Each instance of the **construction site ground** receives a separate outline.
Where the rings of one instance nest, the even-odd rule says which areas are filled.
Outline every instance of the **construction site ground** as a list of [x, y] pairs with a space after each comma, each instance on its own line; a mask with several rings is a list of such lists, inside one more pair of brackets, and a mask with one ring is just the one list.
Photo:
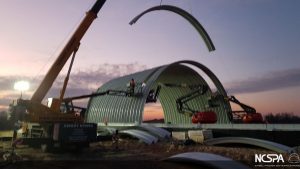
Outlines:
[[0, 162], [0, 168], [9, 169], [32, 169], [36, 168], [43, 169], [64, 169], [68, 168], [77, 169], [81, 168], [92, 169], [100, 168], [104, 169], [113, 168], [131, 169], [135, 168], [148, 169], [170, 168], [174, 169], [203, 168], [207, 168], [195, 163], [182, 163], [165, 161], [165, 159], [173, 155], [186, 152], [207, 152], [225, 156], [250, 166], [254, 166], [254, 160], [255, 154], [263, 153], [264, 154], [273, 152], [262, 149], [251, 147], [231, 146], [221, 147], [201, 145], [202, 144], [185, 145], [170, 141], [159, 142], [155, 144], [148, 145], [137, 140], [125, 138], [127, 139], [120, 139], [117, 150], [114, 144], [110, 140], [98, 142], [90, 144], [90, 147], [80, 150], [58, 148], [50, 152], [44, 152], [39, 148], [32, 148], [26, 145], [18, 145], [15, 151], [22, 158], [13, 163], [4, 161], [2, 157], [4, 153], [10, 150], [9, 146], [11, 142], [7, 141], [1, 141], [1, 149], [0, 153], [1, 157]]

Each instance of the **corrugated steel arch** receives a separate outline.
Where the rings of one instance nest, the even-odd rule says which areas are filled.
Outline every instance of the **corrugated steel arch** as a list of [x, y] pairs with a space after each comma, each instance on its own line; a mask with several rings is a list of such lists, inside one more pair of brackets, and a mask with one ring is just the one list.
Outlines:
[[[213, 101], [218, 106], [214, 107], [210, 107], [208, 104], [210, 99], [215, 95], [209, 87], [208, 91], [205, 94], [189, 102], [189, 106], [194, 109], [201, 111], [207, 110], [216, 111], [218, 119], [216, 123], [230, 123], [231, 119], [231, 108], [229, 103], [223, 98], [228, 96], [227, 95], [225, 90], [218, 78], [205, 66], [197, 62], [185, 60], [162, 66], [114, 79], [106, 83], [97, 90], [97, 92], [102, 92], [110, 89], [119, 90], [127, 90], [126, 84], [130, 81], [131, 78], [134, 78], [136, 82], [145, 82], [146, 84], [145, 88], [135, 90], [141, 90], [142, 95], [133, 97], [117, 96], [108, 95], [92, 98], [90, 99], [86, 115], [87, 122], [102, 123], [106, 120], [110, 123], [118, 123], [122, 124], [129, 123], [139, 124], [142, 122], [144, 107], [148, 93], [160, 83], [184, 83], [191, 85], [199, 84], [209, 86], [201, 76], [201, 75], [191, 68], [182, 64], [188, 64], [196, 66], [208, 75], [217, 88], [217, 92], [220, 97], [215, 97]], [[191, 90], [187, 88], [178, 88], [174, 89], [162, 88], [159, 98], [163, 108], [165, 117], [165, 122], [175, 124], [191, 124], [191, 117], [179, 113], [176, 107], [176, 99], [181, 96], [190, 92]]]
[[[165, 122], [173, 124], [183, 124], [181, 123], [187, 124], [191, 123], [191, 117], [183, 114], [179, 113], [176, 106], [176, 99], [192, 91], [191, 89], [187, 88], [181, 88], [177, 87], [173, 88], [167, 87], [162, 87], [159, 95], [159, 99], [161, 104], [164, 111], [164, 116]], [[155, 86], [159, 83], [163, 83], [182, 84], [195, 85], [199, 84], [208, 86], [204, 79], [194, 70], [184, 65], [178, 64], [172, 64], [167, 66], [157, 79]], [[210, 95], [211, 91], [209, 89], [205, 94], [201, 96], [190, 101], [188, 104], [192, 109], [204, 110], [206, 106], [205, 103], [203, 104], [202, 100], [205, 100]]]
[[204, 41], [209, 51], [214, 51], [215, 49], [214, 44], [213, 44], [211, 39], [208, 34], [203, 27], [198, 21], [196, 18], [195, 18], [190, 14], [184, 10], [183, 10], [180, 8], [174, 6], [168, 5], [159, 5], [161, 6], [156, 6], [148, 9], [143, 12], [131, 20], [129, 24], [131, 25], [135, 23], [145, 14], [153, 11], [160, 10], [165, 10], [173, 12], [183, 17], [184, 18], [191, 23], [200, 35]]
[[221, 108], [224, 109], [227, 115], [227, 117], [230, 121], [233, 119], [231, 111], [231, 109], [229, 101], [223, 99], [225, 98], [223, 97], [227, 98], [227, 93], [222, 84], [215, 74], [212, 71], [202, 64], [198, 62], [187, 60], [182, 60], [184, 61], [179, 61], [172, 64], [180, 64], [184, 63], [196, 66], [197, 67], [205, 73], [212, 81], [216, 87], [217, 89], [218, 95], [223, 96], [220, 98], [216, 98], [219, 99], [217, 102], [222, 103], [224, 103], [220, 105], [224, 106]]

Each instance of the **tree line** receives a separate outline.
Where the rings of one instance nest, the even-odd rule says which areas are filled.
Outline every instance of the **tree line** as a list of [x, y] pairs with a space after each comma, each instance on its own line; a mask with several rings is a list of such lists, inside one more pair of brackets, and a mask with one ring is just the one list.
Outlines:
[[286, 113], [278, 113], [276, 114], [270, 113], [264, 116], [266, 122], [268, 123], [275, 124], [295, 124], [300, 123], [300, 118], [299, 116], [294, 114], [295, 113], [288, 113], [284, 112]]

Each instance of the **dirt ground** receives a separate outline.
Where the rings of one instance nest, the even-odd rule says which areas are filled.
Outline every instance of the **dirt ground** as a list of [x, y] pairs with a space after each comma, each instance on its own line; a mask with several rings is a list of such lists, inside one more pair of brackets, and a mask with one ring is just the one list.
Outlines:
[[[161, 142], [151, 145], [147, 145], [137, 140], [127, 139], [121, 139], [117, 150], [111, 141], [107, 141], [92, 143], [89, 148], [86, 148], [82, 150], [65, 150], [58, 148], [52, 153], [42, 151], [41, 149], [31, 148], [25, 145], [19, 145], [16, 150], [16, 152], [21, 158], [20, 160], [14, 163], [9, 163], [0, 158], [0, 168], [9, 169], [32, 169], [36, 168], [47, 169], [65, 169], [70, 168], [75, 169], [84, 168], [88, 169], [111, 168], [133, 169], [134, 168], [150, 169], [169, 168], [175, 169], [192, 168], [202, 168], [198, 164], [188, 163], [178, 163], [163, 161], [167, 158], [173, 155], [186, 152], [207, 152], [217, 154], [234, 159], [235, 160], [248, 165], [253, 166], [254, 158], [254, 153], [271, 153], [270, 151], [249, 147], [223, 147], [207, 146], [199, 144], [189, 145], [184, 145], [168, 141], [169, 142]], [[1, 158], [5, 151], [5, 147], [9, 147], [9, 142], [2, 142], [2, 150], [0, 150]]]

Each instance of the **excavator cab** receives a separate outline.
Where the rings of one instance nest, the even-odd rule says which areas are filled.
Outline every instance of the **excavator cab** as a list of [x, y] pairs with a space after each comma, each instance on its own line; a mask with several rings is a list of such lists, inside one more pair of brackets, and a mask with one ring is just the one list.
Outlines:
[[66, 102], [62, 102], [61, 107], [61, 112], [66, 113], [72, 114], [77, 117], [81, 117], [84, 118], [86, 110], [87, 109], [82, 107], [76, 106], [74, 105], [72, 101], [64, 101]]

